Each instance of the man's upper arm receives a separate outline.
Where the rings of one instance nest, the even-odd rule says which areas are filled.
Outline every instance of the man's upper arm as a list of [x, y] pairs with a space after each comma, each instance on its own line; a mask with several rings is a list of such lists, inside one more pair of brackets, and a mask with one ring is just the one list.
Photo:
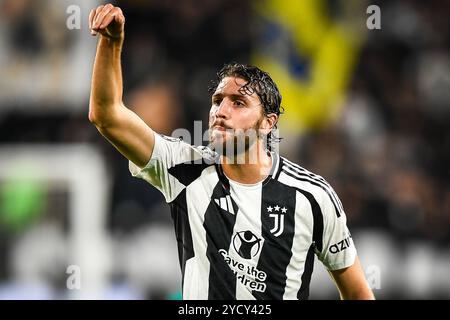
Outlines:
[[[352, 238], [347, 226], [347, 220], [346, 215], [337, 195], [331, 186], [329, 186], [329, 194], [322, 193], [322, 197], [318, 197], [323, 217], [323, 247], [321, 252], [317, 252], [319, 258], [328, 270], [335, 281], [338, 288], [343, 299], [373, 299], [373, 294], [366, 281], [365, 276], [358, 258], [356, 249]], [[336, 201], [337, 206], [333, 206], [333, 200]]]
[[337, 270], [329, 270], [330, 274], [334, 280], [339, 290], [342, 299], [347, 300], [371, 300], [375, 298], [372, 291], [369, 287], [367, 282], [358, 257], [356, 257], [354, 264], [346, 268]]
[[[334, 270], [346, 268], [353, 264], [357, 255], [356, 248], [347, 225], [347, 220], [345, 212], [338, 202], [338, 196], [329, 185], [329, 193], [322, 192], [318, 198], [323, 217], [323, 232], [322, 241], [323, 245], [321, 251], [317, 253], [319, 259], [325, 266], [329, 270]], [[337, 212], [333, 203], [334, 198], [339, 207], [339, 211]]]
[[122, 105], [117, 107], [114, 115], [109, 123], [104, 126], [97, 126], [98, 129], [103, 136], [120, 152], [128, 159], [140, 167], [144, 167], [151, 158], [155, 141], [154, 132], [138, 115], [129, 109]]

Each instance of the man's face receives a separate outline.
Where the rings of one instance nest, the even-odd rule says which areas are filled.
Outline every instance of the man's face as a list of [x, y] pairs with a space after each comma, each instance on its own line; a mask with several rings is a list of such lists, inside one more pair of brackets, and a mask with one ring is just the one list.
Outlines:
[[265, 119], [261, 102], [257, 94], [254, 92], [250, 95], [244, 92], [239, 91], [247, 82], [246, 80], [234, 77], [225, 77], [219, 84], [212, 96], [212, 104], [209, 117], [209, 125], [210, 133], [209, 137], [210, 143], [216, 150], [220, 145], [225, 150], [227, 142], [236, 144], [237, 137], [246, 136], [245, 149], [248, 150], [249, 139], [255, 139], [259, 134], [259, 128]]

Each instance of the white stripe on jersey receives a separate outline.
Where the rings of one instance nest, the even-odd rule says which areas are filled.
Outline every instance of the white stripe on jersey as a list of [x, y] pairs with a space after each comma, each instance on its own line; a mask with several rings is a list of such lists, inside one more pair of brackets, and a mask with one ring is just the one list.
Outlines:
[[280, 162], [280, 158], [279, 154], [275, 152], [271, 152], [272, 161], [272, 165], [275, 161], [275, 164], [272, 169], [271, 174], [273, 176], [277, 173], [279, 168]]
[[305, 179], [311, 182], [312, 185], [317, 184], [321, 186], [328, 195], [332, 201], [334, 205], [339, 212], [337, 212], [338, 215], [342, 214], [340, 203], [341, 202], [337, 202], [334, 192], [330, 187], [321, 182], [317, 181], [312, 178], [308, 176], [303, 176], [296, 172], [294, 170], [287, 166], [283, 166], [283, 170], [284, 170], [289, 173], [300, 179]]
[[308, 192], [314, 197], [317, 203], [321, 206], [322, 200], [325, 196], [328, 200], [329, 199], [328, 195], [323, 189], [319, 187], [314, 185], [307, 181], [302, 181], [288, 175], [282, 171], [279, 176], [278, 180], [283, 183], [289, 186], [295, 187]]
[[[262, 234], [262, 228], [260, 216], [261, 209], [262, 183], [257, 187], [252, 187], [238, 186], [230, 180], [230, 186], [231, 196], [234, 200], [240, 209], [239, 209], [233, 231], [233, 236], [240, 232], [249, 230], [261, 240], [260, 244], [260, 248], [262, 248], [264, 241]], [[249, 279], [248, 274], [245, 272], [238, 273], [236, 279], [236, 299], [255, 300], [255, 298], [251, 293], [251, 289], [246, 288], [242, 282], [238, 277], [243, 275]], [[229, 255], [237, 261], [244, 260], [246, 268], [249, 266], [256, 268], [258, 263], [261, 250], [259, 250], [258, 254], [251, 259], [246, 260], [240, 257], [233, 247], [233, 239], [231, 239], [229, 250]], [[241, 191], [245, 188], [245, 193]], [[254, 277], [250, 279], [254, 280]]]
[[315, 252], [319, 259], [328, 270], [335, 270], [347, 267], [353, 264], [356, 254], [356, 250], [354, 246], [337, 254], [329, 254], [328, 250], [330, 246], [346, 237], [349, 233], [346, 223], [347, 222], [345, 213], [343, 211], [339, 219], [335, 214], [335, 210], [332, 202], [327, 192], [326, 192], [320, 187], [314, 185], [307, 181], [303, 181], [290, 176], [282, 171], [278, 180], [283, 183], [306, 191], [312, 194], [320, 207], [323, 217], [323, 225], [324, 227], [322, 237], [323, 242], [322, 251], [318, 252], [317, 247]]
[[301, 276], [303, 273], [306, 259], [309, 247], [308, 244], [312, 243], [313, 232], [312, 234], [313, 226], [313, 215], [310, 203], [306, 197], [299, 192], [296, 192], [295, 225], [295, 233], [292, 246], [292, 256], [289, 265], [287, 266], [286, 275], [287, 277], [285, 291], [283, 297], [284, 300], [297, 300], [297, 294], [301, 287]]
[[[142, 170], [129, 165], [133, 175], [144, 179], [156, 186], [172, 204], [180, 250], [184, 250], [181, 263], [184, 268], [183, 299], [205, 299], [212, 298], [235, 299], [276, 298], [295, 299], [302, 288], [301, 298], [307, 298], [309, 280], [311, 275], [312, 243], [315, 239], [322, 252], [317, 253], [328, 269], [344, 268], [352, 263], [357, 251], [352, 247], [338, 253], [328, 250], [331, 246], [349, 237], [345, 217], [339, 198], [324, 179], [273, 153], [274, 167], [271, 178], [279, 182], [268, 179], [267, 184], [244, 190], [230, 181], [230, 188], [220, 169], [206, 162], [190, 167], [187, 161], [204, 155], [203, 149], [190, 146], [182, 142], [172, 142], [157, 136], [151, 162]], [[285, 206], [290, 209], [273, 218], [272, 206], [277, 211]], [[256, 274], [270, 281], [253, 282]], [[334, 210], [342, 211], [342, 217], [337, 217]], [[248, 241], [249, 237], [257, 237], [256, 242]], [[284, 228], [279, 227], [284, 218]], [[230, 270], [237, 271], [236, 278]], [[225, 261], [221, 261], [222, 255], [226, 256]], [[246, 272], [245, 267], [253, 271]], [[233, 238], [238, 243], [233, 245]]]
[[227, 194], [226, 198], [228, 206], [228, 211], [233, 214], [235, 214], [233, 208], [233, 207], [230, 196], [228, 195]]
[[[203, 226], [205, 214], [210, 202], [211, 197], [215, 186], [219, 180], [215, 172], [215, 166], [210, 166], [203, 171], [200, 179], [196, 180], [186, 188], [186, 195], [187, 209], [193, 245], [194, 258], [189, 259], [186, 263], [186, 267], [183, 290], [183, 299], [191, 300], [194, 299], [208, 299], [209, 277], [208, 279], [210, 265], [206, 255], [207, 245], [205, 228]], [[203, 193], [206, 189], [208, 193]], [[189, 263], [190, 270], [187, 269]]]
[[338, 210], [340, 210], [339, 214], [342, 214], [343, 210], [343, 206], [339, 198], [336, 194], [334, 190], [324, 178], [319, 175], [313, 173], [288, 160], [283, 157], [284, 168], [289, 172], [295, 175], [303, 178], [308, 179], [317, 183], [324, 187], [332, 198], [335, 205]]

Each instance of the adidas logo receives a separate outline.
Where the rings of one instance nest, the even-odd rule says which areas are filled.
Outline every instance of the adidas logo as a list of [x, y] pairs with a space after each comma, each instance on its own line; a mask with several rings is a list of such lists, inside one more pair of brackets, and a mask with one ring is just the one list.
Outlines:
[[227, 196], [219, 198], [220, 199], [214, 199], [215, 203], [222, 209], [232, 214], [235, 214], [235, 210], [234, 210], [231, 197], [228, 194]]

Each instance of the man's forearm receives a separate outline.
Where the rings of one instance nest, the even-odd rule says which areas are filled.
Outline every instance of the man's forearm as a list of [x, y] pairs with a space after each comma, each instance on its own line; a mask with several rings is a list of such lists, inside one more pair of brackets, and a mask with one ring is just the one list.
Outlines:
[[97, 127], [98, 131], [128, 159], [137, 165], [143, 167], [149, 160], [152, 154], [155, 140], [153, 131], [136, 113], [125, 107], [122, 101], [122, 86], [121, 53], [124, 37], [125, 18], [121, 9], [110, 4], [105, 4], [91, 10], [89, 17], [90, 34], [94, 36], [100, 35], [93, 69], [89, 113], [89, 120]]
[[367, 287], [363, 288], [359, 288], [361, 289], [350, 291], [352, 292], [344, 293], [340, 292], [341, 301], [342, 300], [375, 300], [374, 294], [373, 293], [371, 289]]
[[123, 90], [122, 81], [121, 58], [123, 39], [113, 39], [101, 36], [97, 46], [97, 50], [94, 64], [91, 87], [89, 114], [89, 119], [98, 126], [103, 126], [108, 124], [113, 118], [116, 112], [116, 108], [121, 107], [122, 101], [122, 94]]
[[337, 270], [333, 270], [329, 271], [329, 272], [337, 287], [340, 293], [341, 299], [346, 300], [370, 300], [374, 299], [374, 295], [367, 282], [358, 257], [356, 257], [354, 263], [349, 267], [343, 269]]

